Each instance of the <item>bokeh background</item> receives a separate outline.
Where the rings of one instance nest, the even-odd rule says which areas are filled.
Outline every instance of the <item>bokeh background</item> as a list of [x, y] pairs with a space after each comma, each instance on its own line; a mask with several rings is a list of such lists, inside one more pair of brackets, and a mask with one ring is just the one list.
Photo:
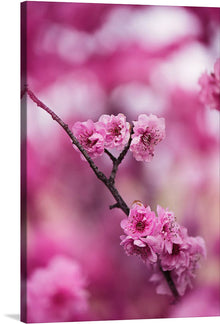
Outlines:
[[[204, 71], [210, 72], [219, 54], [220, 42], [220, 8], [169, 7], [129, 5], [26, 2], [27, 82], [30, 89], [71, 127], [75, 121], [97, 120], [101, 114], [113, 114], [124, 113], [129, 121], [136, 120], [140, 113], [152, 113], [166, 119], [166, 139], [157, 146], [155, 157], [151, 163], [137, 162], [129, 152], [117, 173], [116, 186], [129, 207], [136, 198], [156, 210], [157, 203], [174, 211], [179, 223], [187, 227], [190, 235], [204, 237], [207, 248], [207, 259], [202, 262], [193, 289], [188, 291], [178, 304], [173, 305], [170, 297], [158, 295], [153, 284], [148, 281], [151, 272], [137, 257], [127, 257], [119, 244], [122, 231], [119, 222], [125, 217], [119, 209], [109, 210], [109, 205], [114, 204], [114, 199], [75, 150], [66, 134], [50, 116], [27, 99], [27, 135], [21, 143], [26, 151], [27, 164], [26, 173], [27, 192], [23, 192], [27, 200], [26, 220], [27, 234], [27, 289], [39, 269], [48, 269], [50, 263], [59, 256], [77, 263], [86, 279], [87, 307], [81, 314], [60, 315], [56, 320], [103, 320], [220, 315], [220, 270], [219, 266], [220, 244], [219, 201], [219, 112], [204, 106], [200, 101], [198, 79]], [[36, 294], [35, 302], [27, 301], [28, 321], [38, 321], [39, 306]], [[106, 156], [95, 159], [102, 171], [109, 175], [112, 162]], [[51, 317], [45, 312], [43, 321], [50, 321]]]

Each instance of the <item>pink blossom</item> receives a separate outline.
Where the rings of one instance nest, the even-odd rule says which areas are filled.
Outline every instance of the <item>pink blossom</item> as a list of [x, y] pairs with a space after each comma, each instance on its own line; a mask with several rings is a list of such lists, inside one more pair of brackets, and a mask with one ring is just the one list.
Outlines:
[[[160, 264], [164, 272], [165, 271], [171, 271], [170, 274], [173, 281], [180, 296], [184, 296], [187, 287], [192, 288], [192, 282], [196, 275], [196, 271], [200, 266], [199, 262], [201, 258], [206, 256], [205, 241], [200, 237], [190, 237], [186, 236], [184, 243], [177, 246], [175, 244], [174, 247], [175, 251], [170, 255], [166, 254], [162, 254], [159, 256], [160, 260]], [[164, 279], [163, 274], [158, 271], [149, 280], [157, 284], [157, 293], [162, 294], [171, 294], [167, 283]]]
[[206, 105], [212, 109], [215, 109], [220, 110], [220, 58], [215, 62], [214, 67], [214, 72], [213, 72], [209, 74], [206, 72], [200, 77], [199, 81], [200, 87], [201, 85], [200, 98], [201, 102]]
[[150, 207], [145, 207], [140, 201], [135, 201], [131, 208], [128, 218], [122, 220], [121, 225], [126, 235], [121, 236], [121, 243], [127, 255], [138, 255], [146, 265], [152, 264], [157, 272], [149, 279], [157, 284], [157, 292], [161, 294], [171, 294], [171, 290], [166, 281], [162, 271], [169, 271], [171, 277], [180, 296], [182, 296], [188, 287], [192, 287], [192, 283], [199, 265], [199, 259], [206, 256], [205, 241], [200, 237], [192, 237], [188, 236], [187, 229], [177, 223], [173, 212], [164, 209], [160, 206], [157, 206], [157, 211], [158, 217], [151, 211]]
[[187, 238], [187, 242], [189, 246], [189, 251], [191, 255], [200, 255], [205, 258], [206, 258], [206, 247], [205, 242], [203, 238], [199, 236], [195, 237], [189, 237]]
[[130, 125], [127, 121], [126, 123], [126, 118], [123, 113], [119, 113], [117, 116], [111, 115], [103, 115], [99, 118], [99, 122], [103, 123], [105, 126], [106, 133], [105, 142], [105, 146], [110, 148], [114, 148], [121, 149], [126, 145], [129, 139], [130, 135]]
[[38, 268], [27, 281], [27, 307], [28, 321], [35, 322], [39, 322], [70, 321], [79, 319], [80, 314], [86, 313], [87, 305], [87, 300], [88, 296], [86, 290], [85, 291], [86, 282], [77, 263], [70, 259], [62, 256], [56, 256], [49, 264], [46, 268]]
[[128, 256], [133, 255], [140, 256], [142, 260], [146, 263], [147, 261], [151, 264], [155, 263], [157, 260], [157, 255], [153, 247], [157, 245], [157, 244], [154, 240], [154, 238], [150, 237], [150, 236], [144, 239], [136, 239], [136, 240], [130, 236], [121, 236], [122, 241], [121, 244], [124, 248], [125, 251]]
[[187, 267], [189, 264], [189, 255], [187, 252], [187, 250], [188, 246], [186, 242], [182, 242], [181, 244], [176, 244], [174, 243], [172, 247], [172, 252], [170, 253], [166, 252], [161, 254], [160, 257], [161, 262], [161, 266], [164, 271], [169, 271], [181, 266]]
[[182, 264], [178, 266], [177, 267], [174, 274], [173, 275], [180, 295], [184, 295], [185, 291], [188, 285], [191, 289], [192, 287], [192, 280], [195, 278], [197, 269], [201, 266], [199, 262], [202, 257], [205, 258], [206, 256], [206, 249], [204, 240], [200, 237], [188, 237], [187, 239], [188, 249], [186, 253], [188, 254], [188, 262], [186, 265]]
[[[73, 126], [72, 130], [74, 135], [83, 147], [92, 158], [94, 158], [103, 154], [104, 150], [105, 131], [104, 126], [100, 123], [95, 123], [91, 120], [87, 120], [86, 122], [76, 122]], [[74, 147], [77, 151], [78, 149], [74, 144]], [[82, 159], [84, 159], [83, 155], [81, 155]]]
[[166, 210], [168, 209], [164, 210], [161, 206], [157, 205], [157, 214], [158, 214], [156, 230], [157, 234], [161, 237], [162, 249], [163, 247], [164, 252], [169, 252], [167, 253], [171, 254], [173, 249], [173, 244], [181, 244], [182, 242], [182, 238], [184, 230], [180, 231], [180, 225], [177, 223], [173, 212]]
[[138, 202], [139, 203], [134, 203], [131, 209], [130, 210], [129, 216], [121, 222], [121, 226], [126, 234], [130, 236], [135, 239], [141, 237], [145, 237], [152, 234], [154, 230], [156, 221], [155, 215], [154, 211], [153, 213], [148, 205], [147, 209], [143, 204]]
[[162, 140], [165, 138], [165, 122], [164, 118], [159, 118], [152, 114], [148, 115], [142, 114], [138, 116], [138, 121], [134, 121], [134, 133], [132, 136], [132, 140], [131, 144], [130, 149], [133, 153], [134, 158], [138, 161], [143, 161], [150, 162], [154, 155], [154, 146], [158, 144]]

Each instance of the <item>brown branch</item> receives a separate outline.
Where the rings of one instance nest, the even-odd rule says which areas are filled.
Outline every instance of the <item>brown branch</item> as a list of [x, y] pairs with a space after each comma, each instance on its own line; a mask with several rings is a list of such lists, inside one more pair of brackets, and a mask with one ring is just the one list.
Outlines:
[[106, 149], [104, 149], [104, 151], [110, 158], [113, 162], [113, 163], [117, 160], [113, 155], [113, 154]]
[[110, 210], [116, 208], [120, 208], [119, 204], [117, 203], [114, 204], [109, 206], [109, 208]]
[[41, 101], [37, 98], [33, 92], [27, 88], [27, 93], [32, 100], [41, 108], [51, 115], [52, 119], [56, 121], [65, 131], [71, 139], [73, 144], [78, 148], [85, 158], [96, 175], [100, 180], [106, 184], [107, 183], [107, 179], [105, 175], [100, 171], [91, 158], [78, 141], [69, 128], [67, 124], [63, 122], [61, 118], [57, 115], [48, 107]]
[[[52, 119], [54, 119], [64, 130], [71, 139], [73, 144], [76, 146], [83, 155], [89, 164], [91, 168], [99, 180], [103, 182], [108, 189], [116, 200], [115, 204], [110, 206], [110, 209], [116, 208], [120, 208], [128, 217], [129, 213], [129, 209], [127, 205], [117, 190], [114, 185], [115, 178], [118, 168], [119, 164], [121, 163], [129, 149], [131, 142], [131, 136], [133, 132], [133, 127], [131, 127], [130, 137], [128, 142], [121, 153], [117, 159], [108, 151], [106, 149], [105, 151], [113, 161], [113, 166], [111, 174], [109, 179], [100, 171], [91, 158], [78, 141], [69, 128], [67, 124], [63, 122], [61, 118], [48, 107], [44, 103], [38, 99], [32, 91], [27, 88], [26, 87], [26, 91], [30, 98], [41, 108], [51, 115]], [[179, 295], [172, 279], [169, 271], [163, 271], [161, 267], [160, 268], [168, 284], [175, 299], [179, 298]], [[22, 92], [21, 97], [24, 95], [25, 91]]]
[[127, 216], [129, 213], [129, 209], [127, 205], [114, 186], [114, 184], [110, 182], [104, 174], [100, 171], [86, 151], [78, 141], [69, 128], [67, 124], [63, 122], [61, 118], [48, 107], [41, 101], [40, 101], [30, 89], [26, 88], [26, 91], [30, 98], [41, 108], [51, 115], [52, 119], [53, 119], [61, 126], [71, 139], [73, 144], [78, 148], [85, 158], [89, 164], [95, 174], [99, 180], [103, 182], [112, 194], [115, 199], [117, 203], [120, 207], [119, 207]]

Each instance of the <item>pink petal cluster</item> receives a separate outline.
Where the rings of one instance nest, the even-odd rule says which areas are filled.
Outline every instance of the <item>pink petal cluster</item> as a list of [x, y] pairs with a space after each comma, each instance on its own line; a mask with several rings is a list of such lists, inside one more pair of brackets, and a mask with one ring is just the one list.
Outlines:
[[149, 262], [152, 264], [157, 262], [157, 253], [160, 252], [161, 247], [154, 235], [155, 231], [156, 223], [157, 222], [155, 213], [151, 211], [150, 206], [146, 207], [140, 202], [138, 201], [133, 203], [128, 218], [121, 220], [121, 226], [124, 231], [125, 235], [121, 236], [121, 244], [124, 248], [127, 255], [139, 255], [144, 262]]
[[161, 206], [157, 205], [157, 216], [158, 214], [157, 223], [157, 231], [156, 235], [158, 235], [161, 239], [161, 247], [163, 251], [167, 251], [168, 253], [172, 253], [173, 245], [176, 244], [182, 243], [181, 233], [180, 229], [180, 225], [177, 223], [173, 212], [166, 210], [168, 209], [164, 210]]
[[103, 123], [105, 126], [106, 135], [105, 140], [105, 146], [110, 148], [114, 148], [121, 149], [126, 145], [129, 139], [130, 135], [130, 124], [126, 121], [126, 117], [121, 113], [120, 112], [117, 116], [104, 114], [99, 118], [99, 122]]
[[214, 66], [214, 70], [213, 72], [209, 74], [206, 72], [200, 77], [199, 81], [200, 87], [201, 85], [200, 98], [201, 102], [205, 105], [212, 109], [216, 109], [220, 111], [220, 58], [215, 62]]
[[152, 234], [154, 230], [155, 224], [155, 213], [151, 211], [150, 207], [148, 205], [147, 209], [143, 204], [139, 202], [135, 202], [132, 207], [129, 214], [128, 218], [122, 220], [121, 225], [125, 233], [135, 239], [138, 239], [142, 237], [145, 237]]
[[[88, 120], [84, 122], [76, 122], [73, 126], [72, 130], [73, 134], [89, 155], [93, 158], [94, 158], [103, 154], [104, 150], [105, 132], [103, 125], [99, 123], [95, 123], [91, 120]], [[74, 145], [74, 149], [78, 150], [78, 148]], [[82, 159], [84, 159], [83, 155], [81, 155]]]
[[[103, 154], [105, 148], [115, 148], [121, 150], [129, 141], [131, 129], [129, 122], [126, 121], [126, 117], [121, 112], [117, 116], [113, 115], [101, 115], [97, 123], [90, 120], [83, 122], [76, 122], [72, 127], [73, 134], [91, 157], [94, 158]], [[154, 146], [165, 138], [165, 122], [164, 118], [159, 118], [153, 114], [148, 115], [142, 114], [138, 116], [138, 121], [133, 121], [134, 126], [133, 130], [132, 139], [130, 147], [130, 151], [132, 151], [134, 158], [138, 161], [151, 161], [154, 155]], [[74, 146], [77, 151], [79, 149]], [[83, 155], [80, 156], [84, 159]]]
[[88, 296], [86, 289], [85, 291], [86, 281], [82, 274], [78, 264], [71, 259], [62, 256], [58, 256], [53, 259], [46, 268], [38, 268], [27, 281], [27, 317], [29, 322], [44, 322], [71, 321], [80, 319], [80, 316], [87, 310], [88, 304], [87, 300]]
[[159, 206], [157, 208], [157, 216], [151, 211], [150, 207], [145, 207], [141, 202], [135, 202], [132, 206], [128, 218], [121, 221], [121, 226], [126, 235], [121, 236], [121, 243], [127, 255], [137, 255], [147, 264], [153, 265], [157, 272], [153, 274], [150, 280], [157, 283], [157, 293], [170, 294], [171, 292], [164, 278], [163, 274], [159, 272], [160, 267], [164, 271], [169, 271], [179, 293], [182, 296], [185, 292], [186, 288], [192, 286], [192, 280], [195, 276], [196, 270], [199, 266], [199, 259], [206, 256], [205, 241], [200, 237], [190, 237], [187, 233], [187, 229], [177, 223], [173, 212], [166, 210]]
[[[182, 244], [174, 245], [174, 249], [170, 255], [163, 253], [160, 257], [161, 262], [161, 266], [164, 271], [170, 271], [170, 274], [180, 296], [184, 295], [187, 288], [188, 287], [192, 288], [192, 282], [196, 275], [196, 272], [200, 265], [199, 262], [202, 257], [206, 257], [206, 251], [205, 244], [204, 240], [200, 237], [192, 237], [186, 236]], [[171, 292], [164, 278], [163, 274], [158, 271], [151, 276], [150, 281], [155, 283], [157, 286], [156, 291], [160, 294], [166, 294], [171, 295]]]
[[[130, 135], [130, 124], [126, 121], [126, 117], [120, 113], [116, 116], [112, 115], [101, 115], [98, 122], [93, 122], [92, 120], [88, 120], [84, 122], [76, 122], [73, 126], [72, 130], [73, 134], [86, 151], [92, 158], [96, 158], [97, 156], [101, 156], [104, 152], [105, 147], [108, 148], [113, 148], [122, 149], [127, 143], [129, 139]], [[79, 149], [74, 145], [75, 150]], [[83, 155], [80, 156], [84, 159]]]
[[154, 146], [158, 144], [162, 140], [165, 138], [165, 122], [164, 118], [159, 118], [155, 115], [151, 114], [149, 116], [145, 114], [141, 114], [138, 118], [138, 121], [134, 121], [134, 133], [132, 136], [132, 140], [131, 144], [130, 149], [133, 153], [134, 158], [138, 161], [143, 161], [150, 162], [154, 155]]

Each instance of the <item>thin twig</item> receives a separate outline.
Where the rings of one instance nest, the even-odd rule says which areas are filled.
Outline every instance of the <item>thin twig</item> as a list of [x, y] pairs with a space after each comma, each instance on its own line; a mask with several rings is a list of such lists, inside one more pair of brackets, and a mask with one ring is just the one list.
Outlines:
[[104, 151], [110, 158], [113, 162], [113, 163], [117, 160], [115, 156], [113, 156], [113, 154], [106, 149], [104, 149]]
[[130, 133], [130, 137], [128, 143], [127, 143], [117, 159], [111, 160], [113, 161], [113, 165], [110, 177], [109, 176], [109, 181], [113, 184], [114, 184], [116, 175], [118, 168], [118, 167], [124, 158], [128, 151], [129, 150], [132, 139], [133, 130], [133, 126], [131, 126]]
[[114, 204], [109, 206], [109, 209], [120, 208], [119, 204], [117, 203]]

